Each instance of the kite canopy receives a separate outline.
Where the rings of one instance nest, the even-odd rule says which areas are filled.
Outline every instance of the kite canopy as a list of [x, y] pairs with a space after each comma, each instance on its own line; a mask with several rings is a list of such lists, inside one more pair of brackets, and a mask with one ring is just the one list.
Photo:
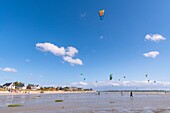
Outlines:
[[145, 77], [147, 78], [148, 76], [146, 73]]
[[105, 10], [100, 10], [99, 13], [100, 19], [103, 20], [104, 16], [104, 14]]
[[112, 80], [112, 74], [110, 74], [110, 80]]

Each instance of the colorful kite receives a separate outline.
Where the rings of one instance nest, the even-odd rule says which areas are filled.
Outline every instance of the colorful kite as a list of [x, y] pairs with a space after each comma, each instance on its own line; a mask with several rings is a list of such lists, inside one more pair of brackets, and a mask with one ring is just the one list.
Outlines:
[[99, 13], [100, 19], [103, 20], [104, 16], [104, 14], [105, 10], [100, 10]]

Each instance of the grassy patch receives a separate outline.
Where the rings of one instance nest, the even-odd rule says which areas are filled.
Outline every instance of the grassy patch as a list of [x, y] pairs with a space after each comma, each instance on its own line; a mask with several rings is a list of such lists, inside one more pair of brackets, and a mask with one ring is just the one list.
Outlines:
[[63, 102], [63, 100], [55, 100], [55, 102]]
[[18, 104], [11, 104], [7, 106], [10, 107], [19, 107], [23, 105]]

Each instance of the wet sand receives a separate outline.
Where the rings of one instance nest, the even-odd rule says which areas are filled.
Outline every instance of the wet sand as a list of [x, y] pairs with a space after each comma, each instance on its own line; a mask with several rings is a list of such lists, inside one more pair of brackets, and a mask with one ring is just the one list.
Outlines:
[[[52, 94], [43, 94], [21, 95], [4, 95], [0, 96], [0, 113], [170, 113], [170, 94], [159, 93], [153, 92], [155, 93], [139, 93], [135, 92], [133, 98], [129, 98], [129, 93], [124, 93], [123, 96], [119, 93], [101, 92], [100, 95], [96, 95], [96, 93], [74, 93]], [[24, 106], [12, 108], [7, 107], [8, 104], [21, 104]], [[53, 102], [58, 99], [60, 99], [64, 101], [62, 102]]]
[[22, 91], [20, 92], [19, 90], [17, 93], [13, 92], [12, 93], [8, 91], [0, 91], [0, 95], [22, 95], [35, 94], [57, 94], [70, 93], [85, 93], [90, 92], [88, 93], [94, 92], [96, 91], [61, 91], [63, 90], [59, 91], [61, 90], [57, 91], [43, 91], [43, 93], [40, 92], [42, 91], [35, 91], [31, 90], [33, 91], [26, 91], [28, 92]]

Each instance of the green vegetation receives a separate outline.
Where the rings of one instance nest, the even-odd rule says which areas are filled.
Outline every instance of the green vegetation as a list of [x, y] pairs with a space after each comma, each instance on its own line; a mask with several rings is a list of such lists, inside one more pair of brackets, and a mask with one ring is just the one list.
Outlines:
[[63, 100], [55, 100], [55, 102], [63, 102]]
[[18, 104], [11, 104], [7, 106], [10, 107], [19, 107], [23, 105]]
[[24, 83], [16, 81], [17, 82], [14, 82], [15, 87], [16, 86], [20, 86], [24, 85]]

